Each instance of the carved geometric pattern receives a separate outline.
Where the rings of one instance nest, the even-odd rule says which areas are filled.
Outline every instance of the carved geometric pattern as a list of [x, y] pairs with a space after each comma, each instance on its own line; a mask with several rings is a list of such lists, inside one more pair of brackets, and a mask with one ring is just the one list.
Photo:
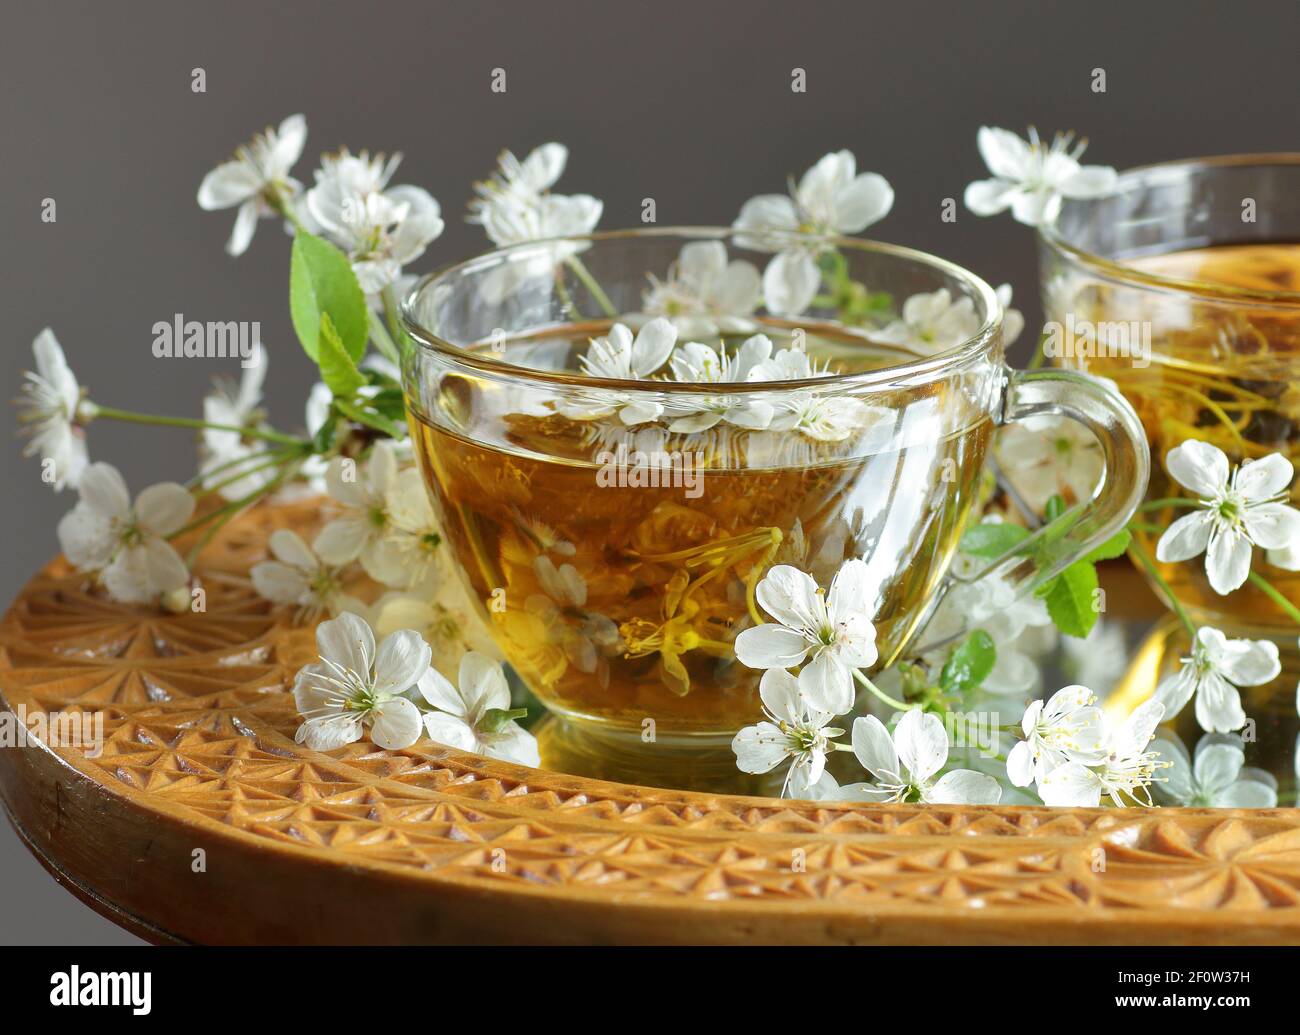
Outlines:
[[9, 708], [103, 714], [105, 743], [97, 758], [66, 746], [54, 752], [103, 793], [207, 827], [307, 849], [322, 863], [348, 867], [362, 881], [372, 866], [397, 867], [428, 883], [454, 878], [498, 890], [547, 888], [560, 897], [578, 890], [611, 903], [665, 903], [684, 910], [732, 901], [756, 912], [806, 901], [847, 916], [888, 907], [889, 915], [955, 917], [989, 909], [1131, 921], [1215, 909], [1225, 924], [1263, 914], [1292, 941], [1300, 931], [1300, 810], [1087, 809], [832, 804], [738, 797], [622, 785], [515, 766], [421, 741], [407, 751], [380, 751], [367, 741], [321, 754], [293, 743], [297, 719], [289, 691], [296, 669], [315, 656], [312, 634], [256, 598], [246, 577], [273, 527], [311, 525], [310, 504], [256, 509], [206, 549], [200, 575], [208, 596], [206, 613], [171, 615], [106, 602], [58, 560], [35, 578], [0, 623], [0, 687]]

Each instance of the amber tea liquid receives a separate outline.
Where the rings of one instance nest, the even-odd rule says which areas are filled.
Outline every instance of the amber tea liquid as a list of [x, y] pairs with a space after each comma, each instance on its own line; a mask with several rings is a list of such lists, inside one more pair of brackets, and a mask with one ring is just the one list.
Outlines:
[[[536, 402], [512, 398], [512, 388], [459, 370], [443, 374], [427, 413], [412, 415], [417, 454], [452, 550], [507, 660], [548, 707], [596, 732], [641, 739], [724, 740], [759, 718], [758, 673], [735, 662], [732, 645], [738, 632], [755, 621], [754, 586], [772, 564], [789, 563], [810, 571], [824, 587], [844, 559], [864, 555], [883, 575], [877, 625], [883, 665], [914, 631], [952, 555], [976, 491], [990, 429], [986, 415], [947, 429], [939, 413], [952, 412], [958, 387], [940, 386], [926, 403], [932, 419], [888, 413], [869, 453], [858, 443], [817, 443], [792, 432], [748, 432], [726, 425], [688, 436], [572, 419]], [[840, 370], [889, 365], [911, 357], [818, 333], [808, 337], [808, 351]], [[570, 371], [596, 329], [540, 343]], [[672, 470], [656, 472], [636, 462], [649, 443], [657, 456], [679, 457]], [[764, 328], [780, 348], [779, 332]]]
[[[1125, 358], [1098, 358], [1088, 361], [1088, 370], [1113, 379], [1140, 416], [1152, 447], [1151, 500], [1183, 496], [1188, 493], [1168, 477], [1162, 461], [1170, 449], [1189, 438], [1203, 439], [1221, 448], [1234, 463], [1279, 452], [1300, 465], [1300, 305], [1235, 304], [1229, 299], [1210, 301], [1161, 293], [1150, 304], [1160, 307], [1146, 314], [1128, 305], [1118, 318], [1102, 293], [1090, 319], [1148, 319], [1152, 328], [1150, 365], [1140, 368]], [[1300, 243], [1218, 246], [1129, 260], [1124, 264], [1147, 273], [1215, 286], [1273, 292], [1300, 292]], [[1211, 620], [1226, 610], [1241, 627], [1292, 627], [1295, 623], [1260, 591], [1248, 585], [1224, 599], [1209, 586], [1201, 561], [1161, 566], [1161, 572], [1183, 604]], [[1266, 565], [1256, 550], [1256, 568], [1293, 603], [1300, 604], [1300, 573]], [[1187, 510], [1171, 509], [1148, 515], [1162, 528]], [[1154, 557], [1157, 533], [1139, 535], [1150, 556]], [[1292, 484], [1290, 505], [1300, 504], [1300, 487]]]

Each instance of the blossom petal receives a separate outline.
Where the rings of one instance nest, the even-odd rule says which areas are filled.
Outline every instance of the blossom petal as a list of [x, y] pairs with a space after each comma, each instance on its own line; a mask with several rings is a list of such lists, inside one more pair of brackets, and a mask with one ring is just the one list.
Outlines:
[[1246, 582], [1250, 571], [1252, 548], [1250, 540], [1244, 535], [1233, 529], [1216, 529], [1210, 538], [1206, 559], [1206, 571], [1211, 586], [1218, 594], [1225, 595], [1237, 589]]
[[345, 613], [336, 618], [320, 623], [315, 631], [319, 655], [323, 661], [328, 661], [366, 680], [370, 679], [375, 653], [375, 640], [370, 625], [363, 619], [355, 614]]
[[1227, 787], [1236, 781], [1244, 765], [1245, 755], [1240, 738], [1212, 734], [1203, 738], [1197, 745], [1193, 767], [1196, 783], [1206, 794], [1212, 794]]
[[853, 679], [849, 670], [831, 650], [823, 650], [800, 670], [798, 680], [799, 686], [810, 707], [836, 715], [846, 713], [852, 709], [855, 695]]
[[271, 553], [279, 562], [308, 571], [317, 567], [317, 561], [315, 556], [307, 545], [295, 531], [288, 529], [278, 529], [269, 536], [268, 545]]
[[1171, 477], [1201, 498], [1213, 498], [1227, 485], [1229, 476], [1229, 462], [1225, 453], [1217, 447], [1205, 442], [1191, 439], [1170, 450], [1166, 457], [1166, 467]]
[[[1190, 803], [1196, 791], [1192, 778], [1192, 764], [1182, 743], [1171, 736], [1162, 736], [1154, 739], [1149, 747], [1150, 752], [1159, 755], [1161, 760], [1171, 764], [1161, 771], [1164, 778], [1164, 784], [1157, 784], [1155, 789], [1164, 797], [1184, 805]], [[1167, 713], [1171, 716], [1177, 713], [1171, 711]]]
[[803, 313], [811, 303], [820, 284], [821, 275], [813, 256], [801, 249], [779, 252], [768, 264], [763, 275], [764, 297], [768, 310], [777, 315], [796, 316]]
[[295, 736], [296, 741], [314, 751], [327, 752], [347, 745], [360, 739], [363, 729], [359, 713], [344, 713], [325, 718], [308, 720], [300, 726]]
[[310, 583], [308, 577], [301, 569], [278, 561], [266, 561], [254, 565], [249, 573], [255, 589], [260, 596], [275, 603], [285, 605], [304, 603], [304, 597], [310, 593]]
[[476, 719], [489, 709], [504, 709], [510, 706], [510, 693], [500, 663], [476, 651], [468, 651], [459, 664], [458, 681], [461, 696], [465, 702], [470, 716]]
[[431, 668], [420, 677], [417, 683], [417, 688], [426, 701], [434, 707], [463, 719], [467, 716], [468, 710], [464, 701], [455, 686], [439, 672]]
[[1198, 723], [1205, 731], [1228, 733], [1239, 729], [1246, 724], [1246, 716], [1242, 708], [1239, 690], [1216, 673], [1210, 672], [1202, 679], [1196, 696], [1195, 712]]
[[535, 768], [540, 767], [540, 752], [536, 737], [517, 723], [510, 722], [487, 742], [485, 752], [487, 756]]
[[732, 740], [732, 749], [736, 756], [736, 764], [739, 771], [755, 774], [769, 772], [790, 755], [789, 740], [779, 728], [770, 722], [761, 722], [755, 725], [743, 728]]
[[1270, 500], [1287, 489], [1294, 477], [1294, 465], [1279, 453], [1272, 453], [1260, 459], [1242, 463], [1234, 477], [1234, 487], [1248, 501]]
[[241, 160], [233, 160], [221, 164], [206, 175], [200, 185], [197, 195], [197, 202], [202, 210], [212, 211], [235, 207], [256, 196], [261, 188], [261, 182], [254, 168]]
[[1006, 764], [1008, 776], [1013, 784], [1020, 787], [1028, 786], [1034, 780], [1034, 765], [1032, 751], [1026, 741], [1020, 741], [1013, 746], [1008, 754]]
[[110, 519], [125, 519], [130, 511], [130, 498], [126, 483], [116, 468], [104, 462], [97, 462], [90, 465], [83, 474], [78, 487], [79, 496], [83, 504], [97, 515]]
[[1097, 807], [1100, 802], [1102, 787], [1100, 780], [1091, 770], [1076, 762], [1070, 762], [1056, 768], [1044, 776], [1038, 787], [1039, 794], [1045, 804], [1053, 806]]
[[370, 525], [363, 516], [339, 518], [327, 524], [319, 531], [311, 547], [319, 558], [330, 565], [344, 565], [356, 559], [361, 553], [369, 537]]
[[977, 134], [977, 148], [990, 172], [1002, 179], [1017, 181], [1027, 179], [1032, 170], [1032, 152], [1027, 142], [1016, 134], [1003, 128], [981, 126]]
[[1082, 167], [1057, 183], [1057, 189], [1063, 197], [1075, 199], [1103, 197], [1114, 193], [1118, 180], [1118, 173], [1113, 167], [1094, 165]]
[[979, 216], [991, 216], [1005, 211], [1020, 193], [1020, 186], [1016, 183], [997, 178], [972, 182], [966, 188], [964, 194], [964, 203], [969, 210]]
[[1300, 542], [1300, 511], [1280, 503], [1263, 503], [1247, 507], [1242, 519], [1247, 533], [1256, 545], [1271, 550], [1283, 550]]
[[429, 669], [431, 658], [431, 649], [418, 633], [408, 628], [391, 633], [379, 645], [375, 662], [374, 691], [378, 694], [399, 694], [413, 687]]
[[646, 378], [658, 371], [669, 359], [677, 338], [677, 329], [670, 321], [662, 317], [658, 317], [646, 323], [637, 334], [632, 346], [632, 371], [637, 378]]
[[832, 579], [827, 598], [830, 618], [833, 624], [843, 621], [854, 615], [865, 614], [868, 620], [875, 607], [878, 585], [869, 565], [859, 558], [852, 558], [843, 563]]
[[1247, 779], [1240, 779], [1219, 792], [1214, 801], [1215, 807], [1234, 808], [1275, 808], [1278, 803], [1278, 793], [1275, 787], [1261, 780]]
[[143, 528], [160, 536], [168, 536], [182, 527], [191, 517], [195, 508], [195, 498], [178, 483], [165, 482], [150, 486], [143, 490], [137, 499], [135, 508], [138, 522]]
[[834, 229], [840, 233], [853, 234], [859, 233], [888, 214], [894, 202], [894, 191], [886, 179], [875, 173], [868, 173], [857, 176], [849, 183], [836, 190], [834, 197], [835, 222]]
[[900, 766], [893, 740], [883, 723], [874, 714], [855, 719], [852, 727], [851, 742], [854, 754], [860, 764], [880, 782], [891, 783], [898, 780]]
[[242, 204], [238, 210], [231, 234], [226, 245], [226, 252], [236, 258], [246, 252], [255, 233], [259, 215], [256, 200], [250, 199]]
[[409, 747], [418, 740], [424, 727], [421, 714], [416, 706], [405, 697], [390, 697], [378, 703], [372, 710], [371, 740], [378, 746], [386, 750], [401, 750]]
[[796, 629], [807, 629], [817, 624], [820, 611], [817, 583], [810, 575], [790, 565], [776, 565], [771, 568], [756, 587], [756, 599], [765, 611], [784, 626]]
[[1001, 788], [996, 779], [989, 775], [970, 770], [952, 770], [924, 791], [923, 800], [933, 804], [951, 804], [988, 805], [997, 804], [1001, 798]]
[[760, 681], [760, 697], [767, 710], [777, 719], [794, 725], [800, 722], [805, 712], [805, 702], [799, 690], [798, 680], [789, 671], [779, 668], [772, 668], [765, 671]]
[[475, 751], [477, 747], [477, 739], [469, 725], [460, 717], [444, 713], [429, 713], [424, 716], [424, 725], [427, 736], [436, 743], [467, 751]]
[[897, 725], [894, 739], [901, 762], [911, 775], [914, 783], [922, 784], [942, 768], [948, 757], [949, 747], [947, 732], [938, 716], [914, 708], [907, 711]]
[[779, 625], [769, 623], [743, 630], [736, 638], [734, 646], [737, 659], [747, 667], [759, 669], [790, 668], [803, 662], [809, 648], [807, 640], [797, 632]]
[[[766, 194], [750, 198], [743, 206], [732, 226], [737, 230], [750, 230], [773, 229], [793, 231], [797, 229], [799, 224], [798, 214], [792, 199], [786, 195], [776, 194]], [[753, 242], [746, 242], [746, 246], [754, 246]]]
[[1158, 684], [1153, 697], [1164, 705], [1167, 716], [1171, 718], [1179, 714], [1191, 698], [1197, 687], [1197, 677], [1194, 669], [1189, 666], [1167, 677]]
[[297, 113], [287, 117], [279, 124], [271, 154], [271, 165], [278, 171], [287, 172], [300, 158], [305, 145], [307, 134], [307, 125], [304, 115]]
[[1216, 643], [1208, 634], [1219, 632], [1213, 629], [1203, 629], [1204, 641], [1213, 645], [1209, 647], [1216, 671], [1237, 686], [1254, 686], [1269, 683], [1281, 673], [1278, 644], [1270, 640], [1227, 639], [1220, 633]]
[[1190, 559], [1204, 552], [1207, 547], [1215, 524], [1209, 512], [1198, 510], [1177, 519], [1168, 527], [1157, 542], [1156, 553], [1157, 559], [1163, 563], [1174, 563]]

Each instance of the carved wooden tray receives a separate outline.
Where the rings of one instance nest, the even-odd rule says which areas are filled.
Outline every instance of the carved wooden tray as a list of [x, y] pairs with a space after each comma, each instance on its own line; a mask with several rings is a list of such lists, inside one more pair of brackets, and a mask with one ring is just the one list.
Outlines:
[[248, 514], [205, 552], [206, 614], [162, 615], [97, 599], [60, 560], [32, 580], [0, 624], [0, 685], [7, 708], [105, 712], [102, 755], [40, 744], [0, 751], [0, 789], [19, 834], [56, 877], [101, 912], [155, 941], [297, 943], [317, 942], [992, 943], [1239, 943], [1300, 941], [1300, 810], [1071, 809], [798, 803], [620, 785], [495, 762], [423, 741], [406, 752], [381, 752], [365, 742], [323, 755], [294, 744], [296, 718], [288, 688], [298, 667], [315, 657], [313, 638], [255, 595], [244, 573], [261, 558], [270, 527], [310, 523], [302, 505]]

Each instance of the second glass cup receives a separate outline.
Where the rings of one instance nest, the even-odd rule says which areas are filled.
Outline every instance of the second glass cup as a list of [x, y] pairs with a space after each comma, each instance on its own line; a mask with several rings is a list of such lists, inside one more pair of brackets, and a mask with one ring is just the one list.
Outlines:
[[[846, 558], [862, 557], [868, 564], [880, 667], [903, 653], [943, 593], [953, 555], [979, 492], [990, 435], [999, 423], [1061, 414], [1083, 423], [1101, 442], [1107, 473], [1093, 497], [991, 566], [1026, 592], [1123, 528], [1145, 490], [1149, 458], [1141, 428], [1128, 404], [1091, 378], [1064, 371], [1011, 372], [1002, 364], [1001, 309], [992, 288], [965, 270], [923, 253], [861, 240], [770, 233], [761, 238], [709, 228], [644, 230], [517, 246], [464, 262], [421, 281], [403, 307], [415, 344], [403, 366], [408, 406], [420, 464], [457, 564], [507, 660], [548, 708], [598, 734], [660, 741], [719, 742], [761, 717], [757, 672], [736, 661], [733, 643], [741, 630], [770, 619], [756, 601], [755, 586], [775, 564], [807, 571], [824, 589]], [[760, 270], [779, 251], [813, 256], [831, 287], [797, 317], [768, 314], [761, 305]], [[950, 305], [956, 333], [930, 356], [883, 343], [905, 300], [920, 293]]]

